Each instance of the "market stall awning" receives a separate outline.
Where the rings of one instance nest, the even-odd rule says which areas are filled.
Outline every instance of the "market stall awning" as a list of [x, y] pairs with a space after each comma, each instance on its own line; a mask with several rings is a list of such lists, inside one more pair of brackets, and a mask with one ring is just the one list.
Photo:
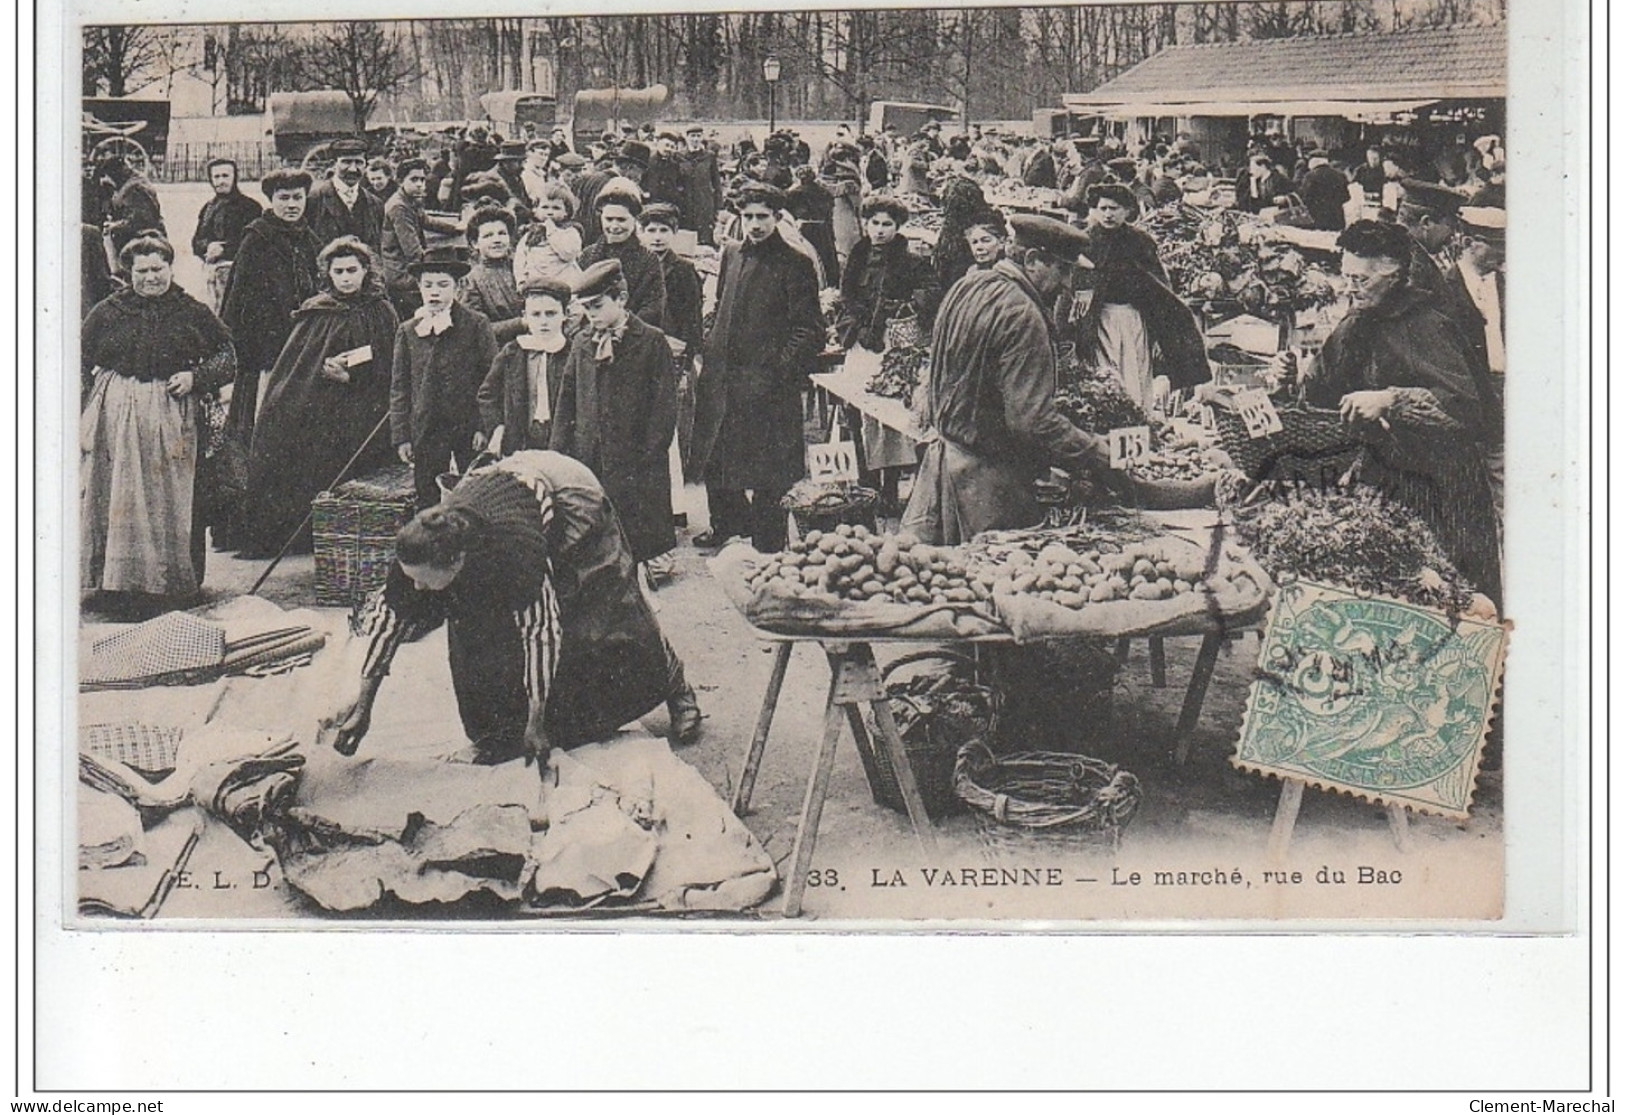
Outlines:
[[1087, 105], [1087, 111], [1112, 118], [1167, 117], [1181, 118], [1198, 117], [1253, 117], [1257, 116], [1310, 117], [1336, 116], [1363, 122], [1378, 122], [1437, 103], [1437, 98], [1396, 100], [1358, 101], [1311, 99], [1298, 100], [1158, 101], [1137, 101], [1111, 105]]
[[1063, 103], [1074, 112], [1126, 115], [1129, 105], [1137, 108], [1131, 115], [1203, 115], [1193, 110], [1181, 112], [1175, 106], [1208, 105], [1207, 115], [1241, 115], [1264, 112], [1282, 115], [1328, 115], [1341, 113], [1302, 110], [1289, 113], [1252, 106], [1318, 105], [1369, 106], [1449, 100], [1501, 99], [1506, 97], [1507, 31], [1505, 25], [1444, 27], [1382, 34], [1346, 34], [1169, 46], [1092, 90], [1067, 94]]

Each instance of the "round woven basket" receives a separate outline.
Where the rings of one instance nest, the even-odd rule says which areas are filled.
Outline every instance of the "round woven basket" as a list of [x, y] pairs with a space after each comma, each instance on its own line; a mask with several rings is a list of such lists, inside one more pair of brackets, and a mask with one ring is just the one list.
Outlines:
[[828, 531], [841, 524], [862, 525], [873, 531], [877, 528], [876, 510], [879, 498], [878, 490], [853, 485], [843, 491], [833, 491], [813, 502], [797, 502], [787, 495], [781, 502], [781, 506], [793, 516], [798, 533], [803, 536], [813, 530]]
[[1051, 752], [1026, 752], [996, 757], [984, 743], [973, 742], [962, 748], [955, 766], [955, 792], [961, 800], [999, 828], [1020, 830], [1027, 834], [1078, 837], [1103, 835], [1115, 839], [1136, 814], [1143, 796], [1139, 781], [1133, 774], [1094, 758]]

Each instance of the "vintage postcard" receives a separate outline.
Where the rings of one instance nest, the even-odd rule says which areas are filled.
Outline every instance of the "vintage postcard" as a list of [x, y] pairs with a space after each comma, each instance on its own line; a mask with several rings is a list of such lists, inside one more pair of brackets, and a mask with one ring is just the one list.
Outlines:
[[1514, 183], [1562, 162], [1517, 131], [1515, 3], [1133, 4], [434, 18], [254, 21], [236, 5], [165, 22], [85, 7], [67, 29], [64, 196], [78, 199], [78, 256], [66, 223], [60, 390], [41, 389], [65, 432], [61, 585], [73, 614], [61, 749], [64, 915], [74, 927], [485, 923], [1079, 929], [1116, 925], [1496, 928], [1506, 923], [1517, 876], [1562, 873], [1562, 823], [1521, 844], [1506, 813], [1533, 752], [1560, 750], [1541, 679], [1562, 668], [1552, 569], [1530, 540], [1573, 532], [1573, 505], [1531, 498], [1567, 426], [1538, 445], [1527, 424], [1583, 412], [1517, 329], [1559, 290]]

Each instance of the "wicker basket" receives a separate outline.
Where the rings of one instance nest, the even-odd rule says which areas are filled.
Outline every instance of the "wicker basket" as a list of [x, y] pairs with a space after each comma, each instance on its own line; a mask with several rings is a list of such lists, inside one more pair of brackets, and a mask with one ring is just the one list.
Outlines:
[[1313, 471], [1345, 471], [1362, 449], [1362, 444], [1353, 436], [1338, 411], [1299, 404], [1279, 406], [1277, 411], [1283, 427], [1282, 432], [1257, 439], [1249, 437], [1242, 416], [1221, 405], [1212, 406], [1215, 425], [1222, 446], [1236, 466], [1255, 480], [1276, 478], [1281, 470], [1300, 472], [1307, 468]]
[[884, 348], [888, 351], [895, 348], [921, 347], [924, 343], [924, 335], [918, 315], [910, 308], [905, 311], [887, 320], [884, 331]]
[[877, 508], [879, 492], [859, 485], [837, 490], [832, 490], [814, 502], [798, 502], [787, 496], [780, 504], [792, 514], [798, 534], [803, 537], [809, 532], [815, 530], [827, 532], [842, 524], [861, 525], [872, 531], [877, 530]]
[[311, 503], [317, 604], [355, 608], [384, 582], [395, 559], [395, 536], [416, 511], [410, 470], [389, 469], [360, 479], [333, 492], [323, 492]]
[[[991, 740], [996, 728], [1001, 700], [996, 690], [974, 683], [974, 662], [963, 656], [939, 649], [908, 654], [888, 664], [882, 671], [890, 706], [928, 815], [935, 820], [960, 810], [961, 804], [955, 792], [954, 778], [958, 754], [967, 744]], [[870, 773], [871, 789], [875, 802], [899, 812], [907, 811], [889, 755], [882, 743], [877, 726], [872, 726], [874, 765]], [[895, 675], [907, 666], [939, 667], [936, 672], [950, 674], [953, 683], [938, 692], [913, 692], [920, 687], [900, 682]]]
[[1139, 781], [1133, 774], [1094, 758], [1050, 752], [1027, 752], [997, 757], [984, 743], [970, 743], [960, 751], [954, 771], [955, 791], [959, 798], [977, 812], [989, 835], [1019, 833], [1023, 836], [1076, 837], [1105, 836], [1115, 840], [1137, 812], [1143, 796]]

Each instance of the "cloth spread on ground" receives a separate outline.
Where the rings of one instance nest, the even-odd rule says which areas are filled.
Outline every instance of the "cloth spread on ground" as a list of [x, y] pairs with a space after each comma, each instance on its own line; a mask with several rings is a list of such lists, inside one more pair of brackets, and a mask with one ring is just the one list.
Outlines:
[[144, 862], [127, 862], [121, 866], [81, 869], [78, 873], [78, 908], [80, 913], [135, 918], [150, 918], [156, 915], [184, 871], [199, 840], [205, 822], [200, 812], [188, 810], [170, 816], [147, 829], [143, 838]]
[[78, 788], [78, 827], [79, 835], [78, 862], [81, 869], [116, 867], [133, 862], [144, 863], [144, 835], [140, 817], [135, 808], [117, 795], [97, 789], [80, 782]]
[[765, 899], [777, 879], [771, 859], [698, 773], [672, 755], [665, 741], [625, 732], [615, 739], [555, 755], [544, 779], [520, 760], [490, 767], [436, 761], [313, 757], [274, 842], [286, 880], [327, 910], [364, 910], [391, 896], [406, 903], [451, 902], [480, 891], [536, 909], [575, 909], [616, 904], [663, 910], [745, 909]]

